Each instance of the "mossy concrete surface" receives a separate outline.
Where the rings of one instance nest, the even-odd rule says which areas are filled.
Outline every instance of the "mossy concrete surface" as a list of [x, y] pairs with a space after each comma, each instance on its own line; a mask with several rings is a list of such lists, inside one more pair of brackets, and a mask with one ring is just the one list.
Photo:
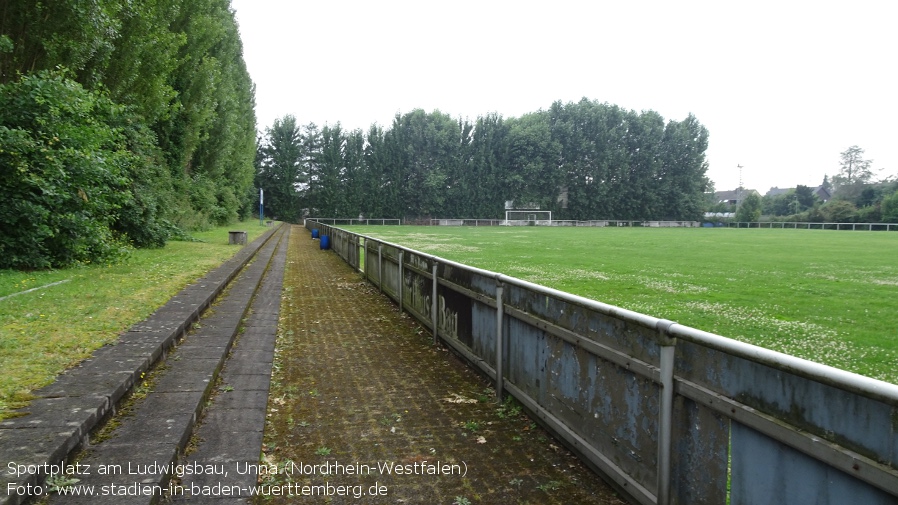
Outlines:
[[265, 496], [258, 503], [555, 504], [625, 504], [615, 492], [526, 416], [514, 402], [498, 404], [491, 386], [442, 346], [433, 346], [431, 336], [332, 252], [322, 250], [306, 230], [295, 226], [291, 233], [262, 456], [264, 468], [272, 469], [259, 480], [293, 496]]

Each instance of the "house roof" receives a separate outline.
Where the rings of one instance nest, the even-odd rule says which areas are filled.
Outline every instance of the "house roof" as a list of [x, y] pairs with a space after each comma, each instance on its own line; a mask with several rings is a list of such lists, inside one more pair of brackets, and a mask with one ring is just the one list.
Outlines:
[[715, 196], [719, 202], [734, 202], [737, 204], [743, 200], [747, 196], [752, 193], [759, 194], [756, 190], [739, 188], [731, 191], [719, 191], [715, 193]]
[[[813, 188], [813, 193], [818, 197], [825, 202], [831, 199], [831, 192], [821, 185]], [[766, 194], [765, 196], [772, 197], [783, 195], [795, 190], [797, 188], [784, 188], [772, 187]]]
[[772, 187], [766, 194], [765, 196], [772, 197], [782, 195], [795, 190], [795, 188], [784, 188]]
[[813, 191], [816, 196], [825, 202], [831, 199], [832, 196], [830, 191], [825, 188], [823, 185], [819, 186]]

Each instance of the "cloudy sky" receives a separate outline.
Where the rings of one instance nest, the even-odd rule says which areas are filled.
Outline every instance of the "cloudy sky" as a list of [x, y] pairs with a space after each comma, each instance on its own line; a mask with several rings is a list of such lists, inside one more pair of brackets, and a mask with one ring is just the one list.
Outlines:
[[241, 32], [248, 69], [257, 87], [257, 113], [260, 130], [287, 114], [294, 114], [300, 123], [334, 124], [366, 130], [373, 122], [388, 127], [394, 115], [420, 108], [472, 119], [492, 111], [509, 118], [584, 97], [638, 111], [655, 110], [667, 119], [681, 120], [692, 112], [710, 131], [709, 175], [718, 190], [735, 188], [740, 182], [740, 164], [744, 186], [764, 192], [773, 186], [815, 185], [839, 171], [839, 152], [858, 144], [882, 176], [898, 174], [898, 28], [898, 3], [888, 0], [864, 0], [817, 2], [791, 0], [740, 2], [703, 1], [589, 0], [539, 2], [486, 0], [422, 1], [370, 0], [232, 0]]

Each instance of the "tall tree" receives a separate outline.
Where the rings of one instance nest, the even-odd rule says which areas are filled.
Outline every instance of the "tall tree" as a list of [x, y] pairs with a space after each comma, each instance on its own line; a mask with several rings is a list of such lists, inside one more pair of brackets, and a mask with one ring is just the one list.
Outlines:
[[101, 69], [95, 64], [95, 72], [102, 76], [102, 80], [112, 99], [121, 104], [129, 105], [151, 125], [165, 119], [173, 112], [172, 107], [178, 93], [172, 87], [170, 76], [178, 68], [178, 51], [185, 41], [185, 35], [170, 30], [170, 20], [176, 17], [180, 9], [180, 0], [144, 0], [139, 2], [125, 2], [121, 12], [121, 27], [111, 56]]
[[371, 217], [368, 210], [369, 206], [368, 201], [377, 197], [371, 191], [365, 168], [365, 138], [362, 130], [357, 129], [344, 133], [343, 165], [344, 169], [343, 178], [343, 195], [338, 201], [338, 215], [353, 217], [359, 215], [365, 215]]
[[264, 190], [266, 213], [284, 220], [295, 222], [300, 218], [300, 190], [307, 182], [307, 176], [303, 171], [303, 149], [301, 131], [294, 116], [287, 115], [274, 121], [273, 126], [266, 128], [265, 137], [260, 141], [256, 182], [256, 186]]
[[477, 217], [472, 214], [473, 210], [474, 192], [479, 191], [478, 182], [472, 178], [473, 160], [473, 135], [474, 125], [467, 120], [457, 119], [455, 132], [459, 135], [455, 154], [452, 161], [447, 165], [446, 190], [446, 198], [440, 215], [449, 215], [464, 218]]
[[559, 162], [561, 158], [561, 145], [553, 139], [547, 115], [541, 112], [527, 114], [507, 122], [509, 128], [506, 140], [506, 148], [505, 160], [507, 164], [504, 180], [504, 200], [514, 200], [517, 204], [535, 204], [544, 209], [551, 209], [556, 204], [557, 196], [563, 180], [563, 174], [559, 168]]
[[691, 113], [681, 122], [669, 121], [665, 131], [662, 153], [665, 172], [662, 177], [667, 180], [663, 185], [665, 207], [661, 219], [684, 220], [699, 220], [702, 214], [704, 194], [709, 182], [705, 174], [708, 167], [705, 155], [708, 146], [709, 132]]
[[360, 212], [369, 217], [391, 217], [402, 216], [401, 209], [399, 177], [395, 175], [397, 165], [393, 160], [392, 143], [386, 140], [393, 135], [374, 123], [369, 129], [366, 135], [366, 144], [364, 150], [364, 177], [365, 185], [368, 189], [365, 195]]
[[665, 204], [664, 195], [670, 193], [665, 186], [674, 181], [663, 176], [662, 142], [665, 130], [664, 119], [655, 111], [647, 111], [640, 114], [632, 112], [628, 115], [628, 127], [625, 149], [628, 156], [627, 169], [619, 197], [621, 204], [618, 216], [623, 219], [655, 219], [665, 215]]
[[561, 214], [566, 218], [586, 220], [591, 219], [616, 219], [618, 205], [615, 192], [621, 184], [617, 169], [625, 164], [626, 155], [621, 148], [628, 129], [625, 111], [616, 106], [590, 101], [584, 98], [578, 104], [555, 102], [550, 109], [550, 122], [555, 137], [562, 147], [560, 166], [565, 178], [563, 187], [568, 194], [568, 209]]
[[[43, 105], [56, 109], [35, 115], [87, 132], [81, 146], [67, 151], [93, 153], [96, 167], [115, 175], [116, 198], [94, 198], [85, 188], [81, 200], [98, 208], [107, 203], [105, 223], [114, 239], [134, 246], [156, 246], [164, 243], [173, 224], [189, 228], [225, 223], [247, 213], [251, 207], [256, 127], [252, 84], [243, 62], [241, 41], [229, 0], [92, 0], [84, 2], [61, 0], [40, 1], [10, 0], [0, 5], [0, 84], [9, 84], [0, 100], [12, 100], [20, 110], [8, 110], [9, 129], [31, 136], [43, 134], [45, 125], [22, 126], [14, 116], [30, 109], [16, 94], [30, 87], [34, 99], [46, 100]], [[79, 164], [69, 160], [59, 165], [61, 179], [80, 179]], [[36, 224], [35, 239], [49, 228], [53, 232], [58, 215], [35, 212], [45, 220]], [[0, 150], [21, 148], [19, 133], [4, 138]], [[18, 172], [9, 183], [21, 186], [30, 184], [27, 172]], [[105, 127], [113, 140], [90, 144], [101, 136]], [[12, 200], [0, 202], [0, 213], [7, 212]], [[71, 112], [75, 106], [84, 117], [62, 117]], [[66, 253], [79, 262], [82, 254], [74, 249]], [[72, 98], [71, 106], [63, 106], [55, 100]], [[51, 260], [53, 266], [70, 260]], [[107, 164], [117, 164], [113, 171]]]
[[308, 128], [303, 137], [309, 176], [306, 204], [318, 216], [354, 217], [361, 213], [371, 217], [501, 217], [505, 200], [537, 205], [567, 219], [697, 219], [706, 206], [707, 130], [691, 115], [683, 121], [667, 121], [653, 111], [639, 113], [585, 99], [577, 103], [554, 103], [550, 109], [507, 120], [495, 114], [480, 117], [473, 124], [436, 111], [428, 113], [420, 109], [396, 116], [388, 129], [373, 125], [364, 136], [361, 132], [347, 133], [338, 127]]
[[314, 123], [310, 123], [302, 127], [301, 144], [301, 173], [305, 174], [304, 179], [300, 186], [302, 197], [302, 205], [313, 216], [323, 216], [320, 212], [322, 204], [317, 197], [322, 194], [319, 175], [320, 169], [318, 165], [322, 142], [322, 134], [318, 126]]
[[253, 88], [242, 57], [242, 47], [233, 13], [230, 9], [229, 0], [180, 0], [180, 5], [170, 23], [170, 29], [183, 40], [176, 56], [177, 65], [168, 77], [169, 86], [177, 92], [170, 114], [155, 127], [172, 173], [181, 184], [180, 190], [190, 195], [191, 208], [179, 209], [178, 221], [190, 220], [223, 223], [236, 218], [240, 209], [248, 210], [255, 152], [255, 122]]
[[708, 131], [691, 115], [681, 122], [671, 121], [665, 125], [663, 117], [652, 111], [626, 111], [613, 105], [599, 103], [585, 99], [577, 103], [554, 103], [548, 112], [553, 137], [561, 144], [560, 169], [563, 175], [562, 191], [568, 206], [559, 214], [569, 219], [697, 219], [706, 206], [705, 192], [710, 182], [705, 175], [708, 167], [705, 159], [708, 137]]
[[98, 82], [96, 71], [103, 68], [113, 52], [122, 25], [121, 14], [124, 2], [120, 0], [95, 0], [84, 2], [55, 0], [40, 2], [29, 0], [6, 0], [0, 8], [0, 33], [9, 41], [9, 50], [0, 52], [0, 83], [7, 83], [15, 80], [22, 74], [64, 67], [78, 74], [78, 80], [89, 89]]
[[450, 167], [458, 161], [460, 138], [458, 123], [448, 115], [436, 110], [431, 113], [419, 109], [395, 117], [387, 142], [392, 150], [401, 171], [400, 182], [401, 201], [404, 208], [400, 215], [413, 217], [436, 216], [442, 212], [446, 199]]
[[833, 184], [838, 188], [842, 186], [848, 186], [860, 183], [862, 184], [871, 182], [874, 173], [871, 171], [872, 161], [864, 159], [864, 150], [856, 145], [853, 145], [840, 154], [840, 173], [833, 177]]
[[344, 148], [345, 138], [341, 127], [339, 123], [334, 126], [325, 125], [321, 130], [321, 137], [320, 150], [313, 154], [315, 161], [315, 171], [310, 175], [315, 184], [310, 189], [310, 198], [315, 202], [316, 216], [323, 217], [347, 217], [342, 212], [346, 211], [345, 203], [340, 201], [350, 196], [346, 194], [344, 183]]
[[501, 218], [504, 207], [504, 172], [506, 166], [503, 147], [508, 133], [508, 127], [500, 115], [494, 113], [478, 117], [472, 132], [470, 143], [471, 155], [467, 164], [463, 181], [459, 183], [459, 190], [465, 193], [467, 197], [464, 201], [464, 209], [458, 216], [472, 218]]

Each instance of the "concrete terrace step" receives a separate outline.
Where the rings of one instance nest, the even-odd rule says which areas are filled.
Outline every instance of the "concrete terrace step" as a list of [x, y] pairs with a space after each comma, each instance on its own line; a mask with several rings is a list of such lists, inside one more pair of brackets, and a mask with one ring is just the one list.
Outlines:
[[[150, 393], [134, 406], [130, 417], [125, 417], [107, 440], [86, 450], [78, 462], [97, 470], [104, 467], [116, 469], [117, 475], [104, 475], [95, 470], [89, 475], [80, 475], [78, 485], [96, 487], [94, 494], [79, 497], [54, 495], [49, 503], [80, 504], [148, 504], [159, 500], [168, 484], [180, 454], [187, 445], [237, 335], [240, 324], [281, 240], [271, 240], [258, 252], [257, 259], [240, 274], [206, 316], [165, 359], [165, 370], [158, 372]], [[111, 493], [103, 495], [104, 487]]]
[[185, 467], [224, 470], [225, 474], [182, 475], [178, 487], [172, 486], [168, 497], [176, 503], [188, 503], [192, 505], [235, 505], [248, 503], [245, 496], [228, 496], [223, 493], [211, 496], [204, 492], [222, 485], [246, 489], [256, 484], [257, 476], [253, 474], [237, 474], [238, 467], [258, 464], [262, 446], [275, 345], [276, 341], [286, 260], [286, 247], [281, 247], [272, 260], [268, 271], [253, 301], [249, 315], [244, 319], [243, 330], [236, 341], [220, 375], [221, 383], [215, 395], [204, 411], [202, 419], [194, 430], [195, 442], [189, 455], [180, 461]]
[[[157, 311], [122, 335], [116, 344], [99, 349], [90, 359], [60, 375], [54, 383], [34, 393], [37, 398], [21, 411], [23, 416], [0, 421], [0, 462], [4, 463], [0, 475], [0, 505], [17, 505], [29, 499], [28, 490], [44, 484], [49, 466], [64, 464], [75, 449], [89, 445], [89, 435], [103, 419], [115, 412], [116, 405], [157, 361], [164, 358], [174, 344], [186, 334], [213, 302], [258, 252], [261, 258], [248, 267], [215, 311], [218, 316], [215, 323], [203, 321], [204, 335], [192, 340], [193, 345], [179, 345], [179, 363], [190, 364], [190, 374], [180, 378], [161, 378], [156, 389], [169, 404], [192, 410], [192, 420], [202, 404], [190, 406], [198, 392], [208, 389], [230, 345], [228, 334], [232, 338], [279, 240], [269, 240], [276, 232], [284, 237], [283, 229], [268, 231], [219, 267], [195, 283], [185, 288]], [[164, 440], [185, 442], [189, 435], [176, 435], [172, 423], [146, 420], [138, 414], [134, 417], [150, 430], [164, 428], [164, 432], [146, 434]], [[211, 343], [216, 334], [218, 338], [213, 350], [222, 355], [217, 359], [197, 344], [205, 338]], [[198, 365], [203, 359], [214, 371], [201, 371]], [[10, 469], [18, 469], [24, 464], [25, 472], [19, 475]], [[242, 302], [231, 301], [237, 294], [246, 299]], [[114, 502], [124, 503], [119, 495]], [[122, 454], [126, 459], [134, 454]]]

